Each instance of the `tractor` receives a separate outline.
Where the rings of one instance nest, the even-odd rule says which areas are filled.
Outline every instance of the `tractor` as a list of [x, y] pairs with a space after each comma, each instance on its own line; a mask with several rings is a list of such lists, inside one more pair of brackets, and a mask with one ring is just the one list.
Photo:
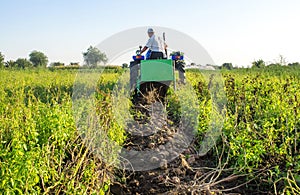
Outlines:
[[130, 87], [132, 92], [133, 90], [135, 95], [139, 95], [144, 94], [151, 88], [159, 89], [164, 96], [166, 92], [173, 82], [174, 91], [176, 88], [176, 77], [175, 70], [178, 70], [180, 83], [185, 83], [184, 57], [181, 52], [174, 52], [170, 57], [170, 59], [165, 58], [157, 59], [153, 59], [145, 60], [144, 56], [140, 54], [142, 49], [141, 45], [133, 57], [133, 61], [130, 62]]
[[[147, 109], [144, 109], [146, 104], [149, 104], [149, 94], [153, 93], [152, 94], [152, 102], [158, 101], [164, 104], [165, 102], [165, 98], [170, 87], [173, 87], [174, 90], [176, 90], [176, 75], [175, 70], [178, 70], [179, 79], [179, 83], [185, 83], [184, 57], [181, 52], [174, 52], [170, 55], [170, 59], [165, 58], [144, 60], [146, 59], [141, 53], [141, 45], [133, 57], [133, 61], [130, 62], [130, 86], [132, 97], [132, 101], [136, 108], [143, 108], [139, 110], [144, 113], [147, 113]], [[153, 100], [153, 94], [155, 95]]]

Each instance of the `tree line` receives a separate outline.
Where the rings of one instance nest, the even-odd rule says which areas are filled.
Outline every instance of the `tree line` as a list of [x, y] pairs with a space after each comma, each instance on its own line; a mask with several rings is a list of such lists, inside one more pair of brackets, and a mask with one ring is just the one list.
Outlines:
[[[24, 69], [42, 67], [46, 68], [47, 67], [67, 67], [64, 63], [60, 62], [53, 62], [48, 65], [48, 57], [42, 52], [34, 50], [29, 55], [29, 59], [25, 58], [19, 58], [15, 61], [11, 60], [5, 61], [4, 55], [0, 52], [0, 68], [13, 68]], [[100, 51], [97, 47], [90, 46], [86, 51], [82, 53], [84, 61], [83, 66], [94, 68], [101, 64], [107, 64], [108, 59], [105, 53]], [[278, 59], [275, 63], [267, 64], [263, 59], [256, 60], [252, 62], [252, 68], [261, 68], [277, 66], [300, 66], [300, 62], [287, 63], [285, 58], [281, 54]], [[220, 66], [212, 66], [216, 69], [223, 69], [232, 70], [238, 67], [234, 67], [232, 63], [224, 63]], [[68, 67], [78, 67], [81, 65], [76, 62], [71, 62]], [[129, 64], [126, 63], [122, 64], [122, 68], [127, 68]]]
[[32, 51], [29, 55], [29, 59], [25, 58], [19, 58], [15, 61], [11, 60], [7, 61], [6, 62], [4, 56], [0, 51], [0, 68], [4, 68], [2, 67], [9, 68], [18, 68], [23, 69], [27, 68], [40, 67], [46, 67], [48, 63], [48, 58], [44, 53], [37, 51]]
[[[253, 61], [251, 64], [252, 65], [251, 68], [263, 68], [267, 67], [282, 66], [300, 66], [300, 63], [298, 62], [287, 63], [286, 58], [281, 55], [279, 55], [279, 59], [272, 63], [268, 64], [263, 60], [261, 59]], [[223, 63], [221, 67], [220, 65], [219, 68], [224, 69], [231, 70], [237, 68], [235, 67], [234, 67], [232, 63]]]
[[[0, 51], [0, 68], [10, 68], [23, 69], [36, 68], [41, 67], [39, 68], [54, 67], [64, 67], [65, 65], [64, 63], [60, 62], [53, 62], [49, 64], [48, 58], [43, 52], [34, 50], [29, 54], [29, 58], [19, 58], [16, 60], [11, 60], [5, 61], [5, 57]], [[82, 53], [84, 61], [84, 62], [83, 66], [94, 67], [95, 67], [101, 63], [107, 64], [108, 59], [105, 53], [100, 51], [98, 48], [91, 46], [87, 49], [87, 51]], [[78, 67], [81, 65], [77, 62], [71, 62], [68, 66]]]

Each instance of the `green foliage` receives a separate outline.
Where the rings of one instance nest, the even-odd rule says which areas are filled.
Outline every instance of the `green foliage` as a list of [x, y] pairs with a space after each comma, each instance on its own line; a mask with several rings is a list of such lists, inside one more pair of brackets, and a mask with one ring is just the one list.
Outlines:
[[276, 67], [274, 68], [279, 67], [282, 65], [279, 63], [272, 63], [267, 66], [265, 67], [270, 68]]
[[[112, 168], [100, 160], [87, 146], [88, 140], [82, 139], [76, 129], [72, 107], [73, 84], [77, 71], [56, 69], [52, 72], [47, 69], [17, 70], [1, 69], [0, 86], [0, 194], [105, 194], [112, 179]], [[300, 143], [299, 139], [300, 115], [300, 66], [276, 66], [268, 68], [260, 69], [239, 69], [222, 72], [227, 96], [226, 117], [223, 127], [222, 135], [223, 139], [217, 142], [217, 146], [211, 153], [211, 162], [214, 163], [216, 154], [221, 152], [223, 143], [225, 148], [223, 157], [220, 161], [226, 161], [225, 168], [230, 168], [233, 173], [248, 174], [248, 180], [256, 178], [257, 187], [271, 194], [297, 194], [299, 190], [300, 176]], [[122, 145], [126, 137], [122, 125], [117, 122], [111, 109], [113, 105], [112, 91], [120, 74], [125, 70], [119, 69], [106, 69], [97, 83], [97, 90], [95, 94], [95, 106], [98, 118], [102, 128], [111, 140]], [[197, 105], [199, 110], [198, 136], [200, 144], [207, 131], [212, 116], [212, 98], [214, 94], [210, 94], [209, 81], [205, 79], [204, 72], [193, 70], [187, 72], [188, 80], [196, 92], [198, 103], [193, 106]], [[180, 105], [177, 98], [174, 94], [170, 94], [167, 106], [173, 112], [171, 117], [175, 118], [179, 116], [176, 111], [180, 112]], [[183, 90], [178, 96], [192, 98]], [[87, 78], [96, 78], [98, 74], [91, 72]], [[255, 175], [257, 170], [266, 170], [265, 174]]]
[[281, 64], [279, 65], [283, 66], [287, 65], [287, 61], [285, 57], [284, 56], [280, 54], [277, 60], [275, 60], [276, 65], [277, 64]]
[[99, 63], [103, 62], [105, 64], [108, 60], [106, 54], [100, 51], [98, 48], [90, 46], [87, 50], [87, 51], [83, 53], [83, 57], [85, 62], [87, 66], [91, 66], [94, 67], [98, 65]]
[[[268, 71], [260, 73], [255, 71], [251, 76], [241, 74], [227, 77], [227, 79], [234, 79], [232, 84], [226, 86], [228, 97], [230, 104], [228, 108], [228, 119], [224, 129], [225, 134], [229, 142], [230, 151], [229, 155], [232, 161], [232, 166], [236, 167], [249, 173], [254, 172], [259, 169], [269, 168], [280, 165], [280, 171], [283, 175], [279, 175], [271, 180], [274, 182], [281, 177], [290, 171], [294, 174], [300, 171], [299, 163], [299, 130], [299, 99], [299, 70], [277, 68], [277, 70]], [[282, 72], [277, 75], [277, 71]]]
[[33, 66], [32, 63], [25, 58], [19, 58], [14, 62], [13, 67], [21, 69], [29, 68]]
[[122, 68], [128, 68], [129, 67], [127, 63], [123, 63], [122, 66]]
[[[16, 70], [1, 70], [0, 85], [0, 194], [96, 194], [100, 193], [104, 194], [108, 189], [111, 178], [112, 167], [107, 166], [87, 148], [87, 140], [83, 140], [76, 129], [72, 109], [72, 101], [71, 96], [73, 89], [73, 82], [77, 72], [65, 71], [59, 71], [51, 72], [46, 69], [37, 69], [20, 71]], [[112, 138], [121, 143], [123, 139], [121, 134], [114, 134], [114, 128], [108, 128], [108, 132], [112, 135], [117, 136]], [[110, 100], [107, 98], [99, 102], [99, 106], [103, 106], [108, 105]], [[102, 107], [105, 109], [99, 109], [106, 119], [110, 117], [106, 111], [107, 107]], [[105, 86], [106, 83], [113, 82], [107, 79], [101, 85]], [[116, 126], [116, 124], [111, 123], [111, 126]]]
[[265, 66], [265, 62], [261, 59], [258, 60], [253, 62], [252, 63], [252, 67], [255, 68], [264, 68]]
[[63, 66], [61, 67], [65, 66], [65, 64], [61, 62], [52, 62], [50, 65], [50, 67], [56, 67]]
[[0, 68], [3, 68], [5, 65], [5, 61], [4, 63], [5, 58], [4, 60], [4, 56], [0, 51]]
[[[258, 175], [253, 174], [259, 170], [265, 170], [269, 169], [270, 174], [266, 174], [258, 178], [262, 189], [266, 188], [276, 192], [299, 191], [299, 180], [294, 178], [299, 178], [300, 166], [300, 141], [299, 137], [300, 117], [300, 70], [299, 66], [291, 67], [276, 66], [268, 69], [239, 69], [228, 72], [223, 72], [225, 87], [227, 98], [227, 106], [226, 119], [223, 128], [223, 137], [226, 147], [227, 152], [224, 158], [228, 158], [228, 168], [233, 168], [237, 174], [243, 173], [250, 174], [248, 180], [252, 179]], [[196, 76], [194, 72], [188, 72], [187, 76], [190, 81], [198, 93], [200, 104], [199, 138], [204, 136], [203, 132], [206, 132], [210, 118], [212, 113], [209, 107], [207, 107], [210, 96], [207, 86], [203, 77]], [[221, 153], [222, 148], [218, 147], [214, 154]]]
[[232, 63], [223, 63], [222, 65], [222, 69], [232, 70], [233, 68], [233, 67]]
[[104, 66], [99, 66], [95, 67], [83, 66], [69, 65], [71, 66], [60, 66], [48, 67], [50, 71], [61, 70], [76, 70], [80, 69], [82, 70], [87, 69], [91, 69], [92, 72], [94, 70], [99, 71], [103, 71], [108, 73], [108, 72], [112, 73], [116, 73], [123, 72], [122, 67], [118, 66], [108, 66], [110, 65]]
[[6, 62], [5, 63], [5, 67], [8, 68], [13, 68], [15, 65], [15, 61], [11, 60], [10, 60]]
[[73, 66], [80, 66], [79, 62], [72, 62], [68, 65]]
[[300, 66], [300, 63], [299, 62], [295, 62], [293, 63], [289, 63], [288, 66]]
[[34, 67], [46, 67], [48, 63], [48, 59], [46, 55], [44, 53], [37, 51], [32, 51], [29, 55], [30, 58], [29, 59], [31, 63], [32, 63]]

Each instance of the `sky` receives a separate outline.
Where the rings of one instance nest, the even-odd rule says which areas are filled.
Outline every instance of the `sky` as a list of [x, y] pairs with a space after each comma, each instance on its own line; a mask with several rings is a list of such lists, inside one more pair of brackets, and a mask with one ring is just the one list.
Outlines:
[[[31, 51], [36, 50], [44, 52], [48, 57], [50, 62], [62, 62], [66, 63], [83, 61], [82, 54], [90, 45], [95, 46], [115, 34], [128, 29], [144, 26], [159, 26], [174, 29], [188, 35], [200, 43], [207, 51], [212, 58], [215, 64], [221, 65], [222, 63], [229, 62], [236, 66], [249, 66], [253, 60], [262, 59], [269, 63], [276, 61], [280, 54], [284, 56], [288, 62], [300, 61], [300, 54], [299, 50], [300, 42], [300, 0], [294, 0], [201, 0], [189, 1], [163, 0], [140, 1], [132, 0], [117, 0], [111, 1], [89, 0], [0, 0], [0, 52], [5, 55], [5, 60], [15, 60], [20, 57], [27, 58]], [[145, 38], [139, 41], [144, 45], [147, 39], [145, 32]]]

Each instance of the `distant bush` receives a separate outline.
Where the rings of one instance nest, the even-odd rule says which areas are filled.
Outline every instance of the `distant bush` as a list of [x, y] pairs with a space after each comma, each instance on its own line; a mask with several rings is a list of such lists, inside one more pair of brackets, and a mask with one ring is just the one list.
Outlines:
[[80, 66], [79, 62], [72, 62], [68, 65], [73, 66]]
[[295, 62], [293, 63], [289, 63], [288, 66], [300, 66], [300, 63], [299, 62]]
[[122, 66], [122, 68], [128, 68], [129, 67], [127, 63], [123, 63]]
[[54, 67], [65, 66], [65, 64], [61, 62], [52, 62], [50, 65], [50, 67]]
[[261, 59], [253, 62], [252, 63], [252, 68], [264, 68], [266, 66], [265, 62]]
[[15, 62], [13, 66], [15, 68], [23, 69], [28, 68], [34, 67], [33, 66], [33, 65], [30, 61], [25, 58], [18, 58]]
[[232, 70], [233, 68], [233, 67], [232, 63], [223, 63], [222, 67], [223, 69]]

